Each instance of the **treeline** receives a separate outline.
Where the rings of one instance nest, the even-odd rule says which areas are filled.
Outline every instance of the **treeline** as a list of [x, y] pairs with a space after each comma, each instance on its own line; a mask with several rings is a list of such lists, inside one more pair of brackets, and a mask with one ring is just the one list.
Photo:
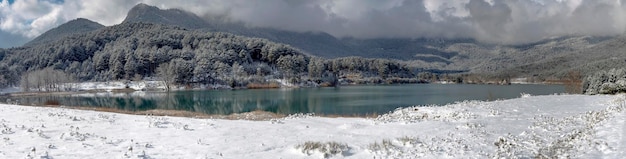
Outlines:
[[65, 91], [73, 89], [73, 85], [68, 83], [76, 82], [73, 77], [62, 71], [58, 70], [54, 70], [51, 68], [41, 69], [43, 70], [32, 71], [24, 74], [21, 79], [21, 88], [28, 91]]
[[584, 79], [583, 84], [583, 90], [585, 94], [607, 94], [626, 93], [626, 69], [620, 68], [622, 69], [611, 69], [608, 71], [600, 71], [594, 74], [595, 75], [588, 76]]
[[[95, 81], [132, 80], [143, 79], [147, 77], [158, 78], [172, 84], [189, 86], [217, 84], [235, 87], [242, 86], [252, 83], [266, 83], [270, 79], [287, 79], [291, 82], [298, 83], [327, 83], [334, 84], [343, 77], [356, 75], [362, 78], [378, 78], [372, 82], [381, 82], [386, 79], [402, 79], [415, 77], [413, 71], [401, 62], [383, 59], [369, 59], [357, 57], [350, 57], [335, 59], [324, 59], [310, 56], [295, 48], [263, 39], [238, 36], [227, 33], [192, 31], [176, 27], [145, 23], [126, 23], [108, 27], [91, 32], [78, 34], [56, 41], [32, 46], [0, 50], [0, 87], [18, 85], [23, 76], [31, 75], [40, 70], [54, 70], [63, 72], [77, 81]], [[33, 84], [24, 80], [20, 82], [26, 82], [29, 86]]]

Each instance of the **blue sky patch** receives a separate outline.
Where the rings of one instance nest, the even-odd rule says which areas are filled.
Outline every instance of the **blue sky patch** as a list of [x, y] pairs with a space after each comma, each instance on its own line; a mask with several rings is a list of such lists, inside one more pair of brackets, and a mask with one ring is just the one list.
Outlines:
[[[63, 4], [64, 2], [64, 0], [40, 0], [42, 1], [46, 1], [57, 4]], [[9, 4], [13, 4], [15, 0], [8, 0]]]
[[59, 4], [63, 4], [64, 2], [64, 0], [46, 0], [44, 1], [48, 1], [52, 3]]

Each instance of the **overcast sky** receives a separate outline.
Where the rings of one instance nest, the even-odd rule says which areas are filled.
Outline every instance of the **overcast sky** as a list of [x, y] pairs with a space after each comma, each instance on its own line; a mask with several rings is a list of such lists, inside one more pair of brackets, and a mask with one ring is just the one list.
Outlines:
[[130, 8], [139, 3], [144, 3], [164, 9], [171, 8], [179, 8], [193, 12], [201, 16], [220, 16], [230, 20], [242, 22], [252, 27], [271, 27], [296, 31], [323, 31], [338, 37], [372, 38], [391, 37], [416, 38], [420, 37], [435, 38], [471, 38], [490, 43], [517, 44], [532, 42], [547, 38], [569, 35], [597, 35], [601, 36], [622, 34], [626, 28], [626, 0], [182, 0], [178, 1], [174, 0], [0, 0], [0, 48], [18, 46], [54, 27], [76, 18], [86, 18], [108, 26], [121, 23]]

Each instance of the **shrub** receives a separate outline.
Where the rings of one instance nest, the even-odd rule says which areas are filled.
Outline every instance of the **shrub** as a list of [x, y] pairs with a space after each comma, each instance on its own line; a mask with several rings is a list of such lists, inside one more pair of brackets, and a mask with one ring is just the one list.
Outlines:
[[46, 100], [44, 103], [44, 105], [56, 106], [60, 105], [60, 102], [57, 100]]
[[612, 69], [608, 71], [600, 71], [593, 75], [586, 77], [583, 83], [583, 89], [585, 94], [613, 94], [626, 92], [626, 69]]
[[349, 147], [345, 144], [334, 142], [325, 142], [327, 143], [317, 142], [308, 141], [303, 144], [302, 144], [295, 146], [295, 148], [301, 150], [301, 152], [308, 155], [312, 155], [315, 151], [317, 151], [323, 154], [324, 158], [328, 158], [334, 155], [343, 153], [343, 152], [348, 150]]
[[280, 84], [275, 82], [271, 82], [271, 83], [264, 84], [258, 83], [249, 83], [247, 86], [248, 89], [263, 89], [276, 88], [280, 88]]

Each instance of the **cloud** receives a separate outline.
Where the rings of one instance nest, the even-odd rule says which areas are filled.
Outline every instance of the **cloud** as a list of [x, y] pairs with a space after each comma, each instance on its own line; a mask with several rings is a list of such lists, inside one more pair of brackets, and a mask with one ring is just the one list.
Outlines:
[[[41, 28], [36, 28], [44, 23], [54, 20], [55, 16], [47, 16], [53, 14], [57, 14], [58, 12], [54, 10], [54, 4], [47, 2], [40, 2], [36, 0], [28, 0], [16, 1], [11, 4], [7, 1], [3, 0], [0, 4], [0, 13], [2, 13], [0, 16], [0, 30], [14, 34], [21, 34], [27, 37], [32, 37], [36, 36], [40, 34], [39, 29]], [[35, 26], [31, 26], [34, 22]]]
[[107, 0], [103, 1], [83, 0], [66, 0], [66, 1], [63, 7], [76, 12], [65, 12], [64, 18], [68, 19], [83, 18], [89, 19], [95, 21], [104, 25], [110, 25], [119, 24], [125, 18], [127, 13], [132, 7], [141, 2], [138, 0]]
[[184, 9], [202, 16], [218, 16], [230, 21], [242, 22], [250, 27], [269, 27], [295, 31], [317, 31], [326, 32], [338, 37], [373, 38], [390, 38], [394, 37], [411, 38], [471, 38], [490, 43], [513, 44], [527, 43], [553, 37], [571, 35], [588, 35], [605, 36], [622, 34], [626, 29], [626, 0], [456, 0], [452, 1], [430, 0], [296, 0], [268, 0], [260, 1], [238, 0], [189, 0], [184, 2], [167, 0], [111, 0], [105, 1], [71, 0], [58, 1], [42, 0], [16, 0], [10, 4], [8, 0], [0, 0], [0, 31], [29, 38], [33, 38], [46, 31], [70, 20], [82, 17], [107, 25], [113, 25], [121, 22], [130, 8], [139, 3], [144, 3], [164, 9], [173, 8]]

